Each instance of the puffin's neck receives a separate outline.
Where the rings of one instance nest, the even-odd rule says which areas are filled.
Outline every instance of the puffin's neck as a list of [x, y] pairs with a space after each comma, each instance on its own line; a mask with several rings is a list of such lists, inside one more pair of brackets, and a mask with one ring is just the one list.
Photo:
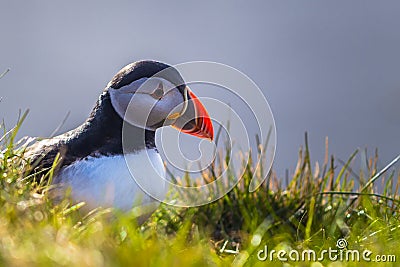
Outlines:
[[155, 132], [143, 129], [124, 122], [122, 118], [116, 113], [112, 105], [108, 91], [104, 91], [100, 97], [86, 122], [73, 131], [73, 135], [68, 138], [70, 146], [69, 151], [76, 151], [80, 156], [99, 155], [113, 155], [127, 153], [133, 153], [148, 148], [155, 148]]

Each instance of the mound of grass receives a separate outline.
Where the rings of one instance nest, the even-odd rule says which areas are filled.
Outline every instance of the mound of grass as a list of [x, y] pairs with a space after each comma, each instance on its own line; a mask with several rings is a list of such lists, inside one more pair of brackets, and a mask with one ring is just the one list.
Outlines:
[[[306, 138], [305, 150], [300, 150], [296, 170], [287, 185], [282, 185], [281, 180], [272, 173], [267, 180], [257, 191], [250, 193], [247, 189], [254, 171], [250, 163], [244, 165], [244, 175], [231, 192], [215, 202], [197, 208], [178, 208], [162, 204], [156, 212], [143, 225], [137, 226], [135, 212], [120, 214], [108, 209], [97, 209], [86, 214], [79, 211], [84, 203], [72, 203], [68, 198], [54, 204], [47, 194], [52, 173], [51, 169], [33, 177], [24, 172], [30, 163], [24, 158], [24, 143], [14, 140], [20, 124], [10, 131], [4, 131], [0, 146], [0, 265], [11, 266], [179, 266], [261, 266], [269, 265], [284, 266], [369, 266], [371, 262], [330, 260], [327, 256], [317, 262], [290, 261], [284, 262], [279, 260], [276, 253], [273, 261], [269, 258], [262, 262], [266, 246], [268, 250], [297, 251], [313, 250], [318, 254], [325, 249], [337, 249], [337, 240], [344, 239], [348, 247], [338, 251], [369, 250], [373, 254], [369, 257], [374, 261], [376, 255], [397, 256], [395, 260], [400, 261], [400, 234], [398, 189], [400, 182], [400, 172], [391, 169], [380, 172], [376, 167], [377, 157], [370, 159], [368, 165], [368, 173], [354, 173], [350, 166], [357, 152], [340, 169], [334, 159], [327, 156], [323, 164], [312, 167]], [[387, 182], [380, 195], [374, 191], [374, 183], [378, 180]], [[378, 266], [396, 266], [396, 262], [375, 263]]]

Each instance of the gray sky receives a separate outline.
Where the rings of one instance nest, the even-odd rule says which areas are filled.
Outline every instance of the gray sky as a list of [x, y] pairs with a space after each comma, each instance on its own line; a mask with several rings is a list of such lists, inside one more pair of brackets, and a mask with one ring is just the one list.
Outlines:
[[294, 169], [299, 146], [303, 144], [304, 132], [309, 131], [312, 160], [323, 160], [325, 135], [330, 137], [330, 152], [345, 160], [357, 147], [373, 149], [379, 148], [382, 165], [400, 153], [400, 104], [400, 15], [400, 1], [263, 1], [228, 4], [221, 2], [160, 1], [156, 4], [140, 4], [133, 1], [0, 1], [0, 70], [12, 69], [0, 82], [0, 114], [10, 128], [16, 121], [19, 109], [30, 109], [30, 114], [21, 131], [23, 135], [48, 136], [70, 110], [71, 114], [62, 130], [68, 130], [80, 124], [87, 116], [101, 91], [115, 72], [128, 63], [142, 59], [154, 59], [173, 64], [196, 60], [206, 60], [224, 63], [245, 73], [258, 84], [268, 99], [276, 120], [278, 144], [275, 165], [281, 175], [285, 168]]

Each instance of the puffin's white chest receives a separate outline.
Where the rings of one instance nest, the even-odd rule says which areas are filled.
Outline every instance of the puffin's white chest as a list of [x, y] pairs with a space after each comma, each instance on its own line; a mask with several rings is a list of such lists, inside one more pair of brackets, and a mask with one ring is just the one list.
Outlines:
[[135, 206], [146, 204], [158, 203], [157, 201], [144, 192], [143, 189], [158, 199], [163, 199], [166, 193], [165, 170], [160, 156], [156, 150], [153, 149], [149, 150], [143, 150], [136, 154], [96, 157], [88, 157], [63, 168], [55, 179], [55, 183], [60, 183], [71, 189], [71, 197], [76, 201], [84, 201], [90, 209], [98, 207], [114, 207], [123, 210], [128, 210]]

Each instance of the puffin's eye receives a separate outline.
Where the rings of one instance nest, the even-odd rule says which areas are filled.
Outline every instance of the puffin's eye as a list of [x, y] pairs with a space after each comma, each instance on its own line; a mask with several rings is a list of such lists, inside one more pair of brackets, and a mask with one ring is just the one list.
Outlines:
[[164, 95], [163, 86], [162, 82], [160, 82], [157, 87], [156, 90], [150, 95], [154, 98], [159, 99]]

